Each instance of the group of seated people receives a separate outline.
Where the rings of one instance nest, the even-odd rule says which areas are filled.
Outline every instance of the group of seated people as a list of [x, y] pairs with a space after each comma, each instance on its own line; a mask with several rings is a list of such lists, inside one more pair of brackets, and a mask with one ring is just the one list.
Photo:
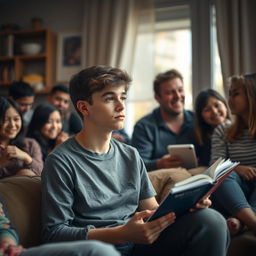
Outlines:
[[[130, 141], [123, 129], [126, 94], [131, 80], [128, 74], [120, 69], [102, 66], [94, 66], [83, 70], [72, 77], [69, 88], [63, 85], [56, 85], [47, 98], [48, 102], [39, 104], [31, 114], [31, 109], [35, 96], [32, 88], [21, 82], [14, 83], [10, 88], [10, 99], [0, 98], [0, 178], [15, 175], [42, 175], [42, 207], [43, 241], [47, 243], [82, 240], [97, 240], [115, 245], [116, 250], [123, 255], [154, 255], [158, 253], [164, 255], [171, 250], [173, 255], [206, 253], [212, 255], [226, 255], [229, 241], [228, 229], [231, 235], [235, 235], [246, 227], [256, 233], [256, 117], [254, 113], [256, 106], [256, 74], [231, 77], [228, 102], [217, 92], [212, 89], [201, 91], [196, 98], [194, 112], [184, 109], [185, 95], [182, 75], [175, 69], [156, 75], [153, 86], [155, 98], [160, 106], [137, 122]], [[168, 154], [167, 146], [171, 144], [195, 144], [199, 165], [206, 168], [218, 158], [229, 158], [240, 163], [211, 197], [214, 206], [227, 220], [227, 228], [224, 224], [224, 219], [216, 210], [207, 209], [194, 211], [198, 208], [208, 208], [211, 204], [210, 198], [206, 198], [198, 203], [193, 211], [176, 220], [174, 212], [151, 222], [144, 221], [158, 207], [153, 186], [150, 181], [156, 173], [164, 173], [163, 179], [168, 177], [168, 171], [176, 168], [178, 172], [184, 161], [177, 155]], [[80, 117], [69, 111], [70, 97]], [[26, 92], [24, 97], [17, 97], [17, 93]]]

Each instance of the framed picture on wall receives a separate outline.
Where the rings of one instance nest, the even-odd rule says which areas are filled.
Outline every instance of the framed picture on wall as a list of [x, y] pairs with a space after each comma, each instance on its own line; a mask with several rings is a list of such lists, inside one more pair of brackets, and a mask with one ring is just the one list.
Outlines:
[[81, 65], [81, 57], [82, 43], [82, 39], [81, 32], [77, 31], [66, 31], [64, 32], [60, 32], [58, 33], [57, 44], [57, 74], [56, 81], [59, 82], [68, 82], [73, 74], [77, 73], [82, 68]]

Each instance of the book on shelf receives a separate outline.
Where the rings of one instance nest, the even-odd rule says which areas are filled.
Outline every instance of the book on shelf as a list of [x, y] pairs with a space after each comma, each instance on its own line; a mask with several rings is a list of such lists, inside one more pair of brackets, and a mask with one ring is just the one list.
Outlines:
[[161, 203], [158, 208], [155, 212], [148, 220], [149, 221], [153, 220], [165, 215], [170, 212], [174, 212], [176, 215], [178, 217], [184, 214], [196, 205], [200, 200], [209, 196], [214, 192], [223, 181], [234, 169], [240, 162], [233, 162], [229, 159], [225, 160], [226, 159], [219, 158], [206, 170], [201, 174], [197, 174], [175, 184], [166, 197]]
[[0, 56], [2, 56], [13, 57], [14, 53], [14, 36], [13, 34], [10, 34], [6, 35], [0, 35]]

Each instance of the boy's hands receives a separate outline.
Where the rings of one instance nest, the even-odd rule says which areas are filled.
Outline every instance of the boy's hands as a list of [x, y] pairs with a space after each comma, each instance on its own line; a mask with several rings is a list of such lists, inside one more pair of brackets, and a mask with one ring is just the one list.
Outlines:
[[176, 217], [174, 213], [170, 213], [164, 216], [152, 221], [148, 222], [144, 222], [144, 219], [150, 217], [155, 211], [150, 210], [146, 210], [141, 212], [136, 212], [129, 222], [125, 225], [123, 227], [126, 238], [125, 240], [133, 242], [139, 244], [152, 244], [159, 236], [161, 232], [171, 224], [175, 222]]
[[210, 207], [212, 203], [210, 199], [208, 198], [210, 197], [207, 197], [203, 199], [196, 204], [195, 207], [191, 208], [190, 211], [190, 212], [194, 211], [198, 209], [201, 209]]

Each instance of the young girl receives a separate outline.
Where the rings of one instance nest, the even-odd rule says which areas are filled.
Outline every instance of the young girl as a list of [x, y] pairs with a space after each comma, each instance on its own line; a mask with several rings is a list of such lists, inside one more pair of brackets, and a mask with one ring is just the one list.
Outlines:
[[195, 137], [196, 141], [195, 143], [196, 153], [199, 159], [199, 166], [208, 166], [210, 161], [211, 151], [211, 137], [214, 130], [218, 125], [225, 122], [230, 119], [230, 115], [228, 107], [225, 99], [216, 91], [212, 89], [206, 89], [208, 90], [201, 91], [198, 95], [195, 102], [195, 126], [194, 124], [195, 130]]
[[11, 100], [0, 97], [0, 178], [2, 178], [13, 175], [40, 175], [43, 167], [42, 156], [40, 148], [38, 144], [35, 140], [23, 137], [23, 125], [22, 116], [17, 105]]
[[230, 174], [220, 187], [216, 191], [213, 195], [214, 203], [223, 214], [227, 216], [233, 216], [236, 218], [228, 218], [228, 224], [231, 234], [233, 235], [239, 232], [244, 224], [255, 233], [256, 231], [256, 181], [256, 117], [255, 113], [256, 109], [256, 74], [231, 77], [230, 81], [229, 100], [229, 104], [231, 111], [235, 118], [233, 125], [223, 124], [216, 128], [212, 137], [212, 151], [211, 162], [214, 162], [218, 157], [229, 158], [233, 161], [240, 161], [240, 165], [236, 167], [234, 172]]
[[48, 154], [55, 146], [60, 144], [68, 138], [68, 135], [62, 131], [62, 127], [61, 116], [59, 111], [56, 107], [48, 103], [44, 103], [38, 106], [37, 106], [33, 114], [30, 124], [28, 128], [27, 136], [35, 139], [40, 144], [43, 157], [43, 161]]

